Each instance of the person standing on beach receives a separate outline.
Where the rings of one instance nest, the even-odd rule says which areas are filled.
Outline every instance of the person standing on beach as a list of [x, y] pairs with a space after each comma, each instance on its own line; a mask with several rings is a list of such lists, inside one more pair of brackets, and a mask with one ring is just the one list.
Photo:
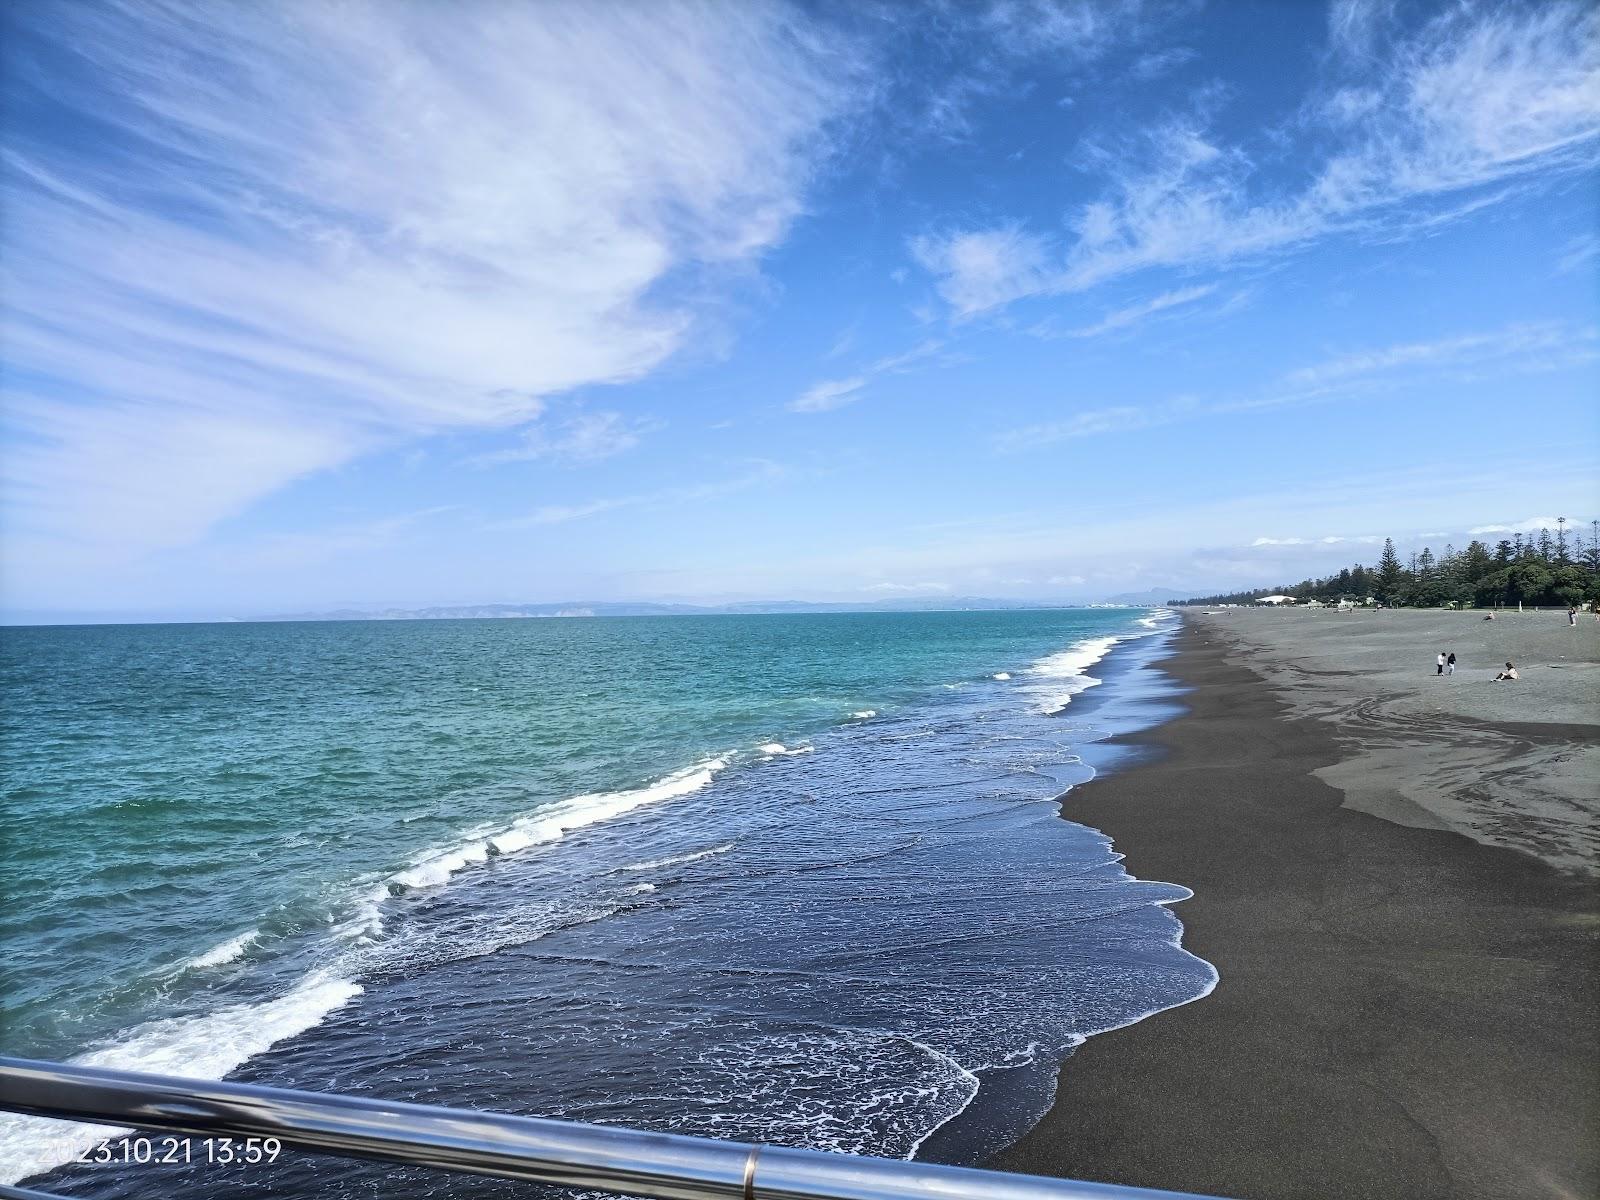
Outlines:
[[1577, 610], [1575, 606], [1569, 606], [1568, 616], [1569, 618], [1569, 626], [1575, 626], [1577, 622], [1576, 621]]
[[1445, 653], [1441, 652], [1436, 656], [1436, 675], [1443, 676], [1446, 664], [1446, 657]]
[[1453, 676], [1456, 666], [1457, 659], [1454, 652], [1450, 652], [1446, 659], [1446, 673]]

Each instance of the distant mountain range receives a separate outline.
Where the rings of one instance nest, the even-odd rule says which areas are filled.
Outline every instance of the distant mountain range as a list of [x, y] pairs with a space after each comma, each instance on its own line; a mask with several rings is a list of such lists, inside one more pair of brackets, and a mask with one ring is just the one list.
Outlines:
[[[272, 621], [493, 619], [526, 619], [659, 615], [711, 615], [902, 611], [983, 611], [1034, 610], [1073, 606], [1067, 602], [1041, 602], [979, 597], [940, 597], [923, 599], [898, 598], [871, 602], [827, 602], [773, 601], [710, 605], [628, 602], [576, 602], [545, 604], [506, 604], [439, 606], [411, 609], [392, 608], [377, 610], [352, 609], [272, 615], [257, 619]], [[1124, 594], [1107, 598], [1106, 603], [1140, 607], [1163, 604], [1183, 589]]]

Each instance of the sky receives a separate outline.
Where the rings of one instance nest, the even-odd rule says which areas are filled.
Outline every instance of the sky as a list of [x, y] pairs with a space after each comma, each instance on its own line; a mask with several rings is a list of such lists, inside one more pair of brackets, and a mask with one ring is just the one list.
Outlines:
[[0, 182], [0, 615], [12, 620], [220, 618], [347, 607], [590, 601], [998, 597], [1060, 602], [1161, 587], [1180, 593], [1283, 583], [1374, 558], [1385, 535], [1406, 551], [1600, 515], [1600, 11], [1581, 3], [1181, 0], [964, 0], [960, 3], [314, 2], [35, 0], [0, 8], [4, 112]]

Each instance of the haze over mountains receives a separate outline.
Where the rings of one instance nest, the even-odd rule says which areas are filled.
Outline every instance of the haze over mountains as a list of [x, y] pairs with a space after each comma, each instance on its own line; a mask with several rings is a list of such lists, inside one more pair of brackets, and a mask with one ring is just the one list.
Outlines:
[[283, 621], [489, 619], [561, 618], [663, 615], [721, 615], [893, 611], [1030, 610], [1095, 604], [1160, 605], [1188, 593], [1182, 587], [1116, 595], [1097, 600], [1034, 601], [986, 597], [897, 598], [865, 602], [752, 601], [717, 605], [639, 602], [574, 602], [531, 604], [497, 604], [375, 608], [345, 608], [326, 611], [277, 614], [248, 619]]

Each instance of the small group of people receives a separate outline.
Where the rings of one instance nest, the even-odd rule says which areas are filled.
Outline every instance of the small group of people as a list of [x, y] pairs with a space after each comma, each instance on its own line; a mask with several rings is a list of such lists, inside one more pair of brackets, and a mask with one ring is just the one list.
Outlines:
[[[1436, 655], [1436, 676], [1454, 675], [1457, 663], [1457, 655], [1453, 652], [1441, 652]], [[1511, 661], [1507, 661], [1503, 669], [1494, 676], [1494, 681], [1515, 680], [1520, 678], [1517, 669]]]

